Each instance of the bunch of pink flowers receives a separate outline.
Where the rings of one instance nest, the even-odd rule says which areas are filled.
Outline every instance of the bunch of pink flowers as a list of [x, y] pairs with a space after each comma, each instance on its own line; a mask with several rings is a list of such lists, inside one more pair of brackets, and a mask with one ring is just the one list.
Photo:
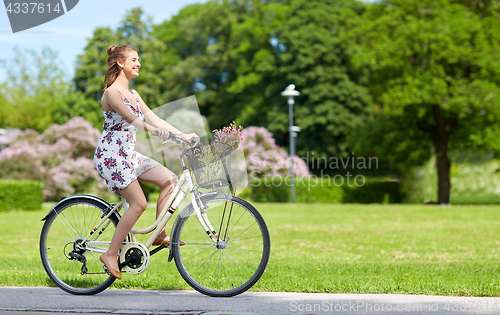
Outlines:
[[233, 152], [238, 149], [240, 144], [243, 139], [241, 132], [243, 128], [240, 124], [238, 128], [234, 120], [229, 126], [224, 128], [220, 130], [216, 129], [212, 131], [214, 134], [216, 141], [220, 142], [225, 143], [231, 146]]

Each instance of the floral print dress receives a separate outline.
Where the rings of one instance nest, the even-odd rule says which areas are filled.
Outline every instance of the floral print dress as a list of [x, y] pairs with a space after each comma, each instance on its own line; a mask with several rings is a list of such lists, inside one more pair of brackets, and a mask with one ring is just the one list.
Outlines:
[[[156, 166], [161, 164], [135, 151], [136, 135], [137, 128], [125, 121], [115, 110], [103, 112], [105, 120], [103, 127], [103, 131], [99, 140], [94, 156], [94, 162], [97, 169], [106, 182], [110, 191], [115, 192], [124, 189], [141, 175]], [[144, 119], [144, 114], [140, 108], [138, 100], [136, 95], [137, 107], [134, 107], [121, 91], [117, 89], [124, 97], [124, 102], [132, 113], [143, 121]]]

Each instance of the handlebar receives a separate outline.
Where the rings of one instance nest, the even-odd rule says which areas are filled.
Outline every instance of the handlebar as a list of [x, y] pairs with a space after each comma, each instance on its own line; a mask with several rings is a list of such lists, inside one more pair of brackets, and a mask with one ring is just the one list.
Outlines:
[[200, 138], [194, 138], [189, 140], [194, 141], [194, 143], [184, 139], [182, 136], [176, 135], [171, 132], [170, 132], [167, 140], [161, 143], [164, 144], [170, 142], [177, 144], [181, 144], [184, 150], [186, 150], [195, 147], [199, 144], [200, 140]]

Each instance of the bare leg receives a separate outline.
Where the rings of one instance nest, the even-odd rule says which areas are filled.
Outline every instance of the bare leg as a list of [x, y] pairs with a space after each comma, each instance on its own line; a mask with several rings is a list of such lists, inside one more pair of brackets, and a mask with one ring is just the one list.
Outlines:
[[[140, 176], [138, 180], [141, 182], [145, 182], [155, 184], [161, 188], [157, 203], [156, 214], [157, 219], [173, 191], [178, 180], [177, 176], [172, 172], [163, 166], [156, 166], [156, 167], [146, 172]], [[166, 236], [164, 229], [159, 233], [158, 239], [164, 239]]]
[[[158, 166], [141, 175], [138, 180], [133, 182], [123, 190], [120, 190], [120, 195], [129, 203], [129, 208], [120, 219], [112, 239], [111, 244], [106, 254], [106, 256], [112, 269], [119, 270], [116, 257], [123, 241], [147, 207], [147, 201], [141, 188], [139, 182], [145, 182], [157, 185], [161, 188], [160, 194], [157, 203], [157, 212], [156, 217], [158, 217], [169, 198], [177, 182], [177, 176], [163, 166]], [[164, 229], [157, 238], [164, 239], [166, 236]]]
[[120, 190], [120, 195], [125, 198], [129, 206], [129, 208], [120, 219], [112, 238], [111, 244], [106, 254], [108, 260], [112, 268], [119, 271], [117, 260], [116, 258], [119, 250], [126, 236], [131, 230], [141, 215], [147, 207], [147, 202], [143, 192], [137, 180], [128, 185], [124, 190]]

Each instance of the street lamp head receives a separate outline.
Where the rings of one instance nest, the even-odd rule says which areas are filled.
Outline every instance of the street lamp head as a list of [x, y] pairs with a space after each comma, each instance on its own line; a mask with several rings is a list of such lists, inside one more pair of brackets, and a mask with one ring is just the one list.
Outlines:
[[295, 90], [295, 85], [293, 84], [291, 84], [287, 87], [286, 87], [285, 91], [281, 92], [281, 95], [285, 97], [294, 97], [300, 95], [300, 92]]

